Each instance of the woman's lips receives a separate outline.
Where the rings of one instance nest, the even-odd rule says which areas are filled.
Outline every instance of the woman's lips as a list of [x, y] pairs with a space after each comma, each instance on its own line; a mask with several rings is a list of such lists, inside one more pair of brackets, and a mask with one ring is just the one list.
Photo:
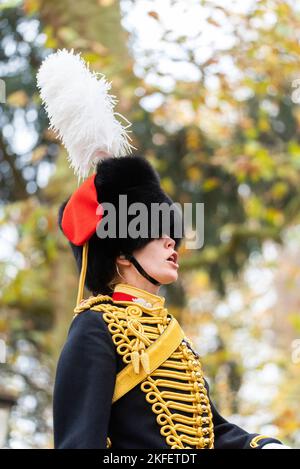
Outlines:
[[166, 260], [167, 262], [171, 264], [178, 269], [179, 267], [179, 265], [173, 261], [169, 260]]

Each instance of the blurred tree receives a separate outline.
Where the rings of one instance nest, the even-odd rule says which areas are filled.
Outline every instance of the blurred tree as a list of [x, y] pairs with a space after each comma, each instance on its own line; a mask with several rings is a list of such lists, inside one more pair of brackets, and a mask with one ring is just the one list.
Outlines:
[[0, 197], [3, 202], [22, 200], [35, 193], [48, 182], [47, 174], [51, 171], [50, 163], [54, 161], [58, 148], [54, 142], [52, 134], [47, 130], [48, 122], [39, 102], [36, 98], [36, 73], [39, 65], [46, 52], [40, 23], [36, 17], [26, 17], [23, 10], [19, 7], [15, 8], [6, 8], [2, 7], [0, 14], [0, 74], [6, 85], [6, 103], [0, 107], [0, 125], [1, 129], [0, 142]]
[[[159, 89], [162, 104], [156, 107], [151, 117], [153, 124], [148, 131], [152, 138], [144, 141], [143, 149], [159, 158], [158, 166], [165, 178], [166, 188], [181, 202], [203, 202], [205, 207], [204, 246], [202, 250], [184, 252], [181, 264], [182, 271], [193, 268], [206, 267], [212, 282], [223, 295], [227, 279], [237, 275], [251, 253], [261, 248], [263, 240], [272, 239], [281, 242], [282, 229], [298, 220], [300, 203], [298, 177], [300, 148], [298, 132], [299, 126], [299, 108], [297, 99], [293, 99], [293, 84], [298, 75], [298, 60], [299, 46], [297, 38], [300, 27], [299, 10], [289, 2], [266, 0], [254, 3], [247, 12], [212, 4], [203, 0], [202, 4], [205, 27], [199, 29], [199, 34], [192, 37], [171, 31], [165, 26], [166, 18], [161, 18], [158, 12], [151, 11], [151, 22], [157, 22], [160, 32], [159, 46], [148, 51], [147, 64], [144, 68], [145, 77], [154, 75], [159, 79], [170, 77], [169, 68], [163, 73], [159, 58], [164, 61], [164, 50], [168, 51], [171, 43], [176, 45], [178, 54], [169, 54], [167, 58], [170, 63], [181, 63], [183, 69], [198, 71], [199, 79], [187, 81], [178, 79], [169, 90]], [[211, 39], [208, 57], [201, 60], [200, 47], [207, 42], [206, 37], [216, 37], [221, 29], [228, 30], [228, 21], [231, 27], [231, 45], [218, 50]], [[190, 9], [175, 1], [172, 5], [184, 14]], [[144, 100], [159, 91], [148, 87], [143, 96]]]
[[[155, 165], [161, 175], [164, 188], [179, 202], [205, 203], [204, 247], [200, 250], [180, 249], [182, 280], [165, 291], [172, 302], [171, 311], [183, 321], [198, 317], [203, 339], [212, 333], [213, 345], [206, 367], [219, 385], [214, 389], [229, 414], [239, 408], [238, 391], [243, 384], [242, 376], [246, 365], [239, 365], [241, 356], [232, 351], [239, 334], [249, 327], [249, 338], [264, 335], [254, 320], [250, 325], [231, 311], [225, 321], [212, 314], [220, 301], [217, 292], [227, 301], [231, 293], [229, 285], [238, 279], [249, 260], [270, 239], [282, 244], [282, 235], [286, 228], [298, 222], [299, 206], [299, 164], [300, 146], [298, 134], [300, 118], [297, 95], [293, 94], [293, 80], [297, 78], [299, 48], [298, 39], [300, 26], [298, 6], [287, 1], [265, 0], [254, 2], [247, 12], [206, 1], [196, 2], [194, 15], [199, 15], [198, 34], [171, 31], [169, 24], [155, 8], [147, 8], [141, 21], [147, 29], [146, 17], [159, 28], [160, 40], [143, 50], [138, 43], [137, 24], [125, 20], [139, 2], [106, 0], [66, 1], [26, 0], [22, 6], [7, 8], [2, 1], [0, 12], [0, 76], [6, 81], [7, 103], [0, 106], [0, 159], [1, 235], [6, 228], [14, 247], [1, 263], [1, 321], [3, 335], [10, 333], [12, 356], [17, 358], [21, 337], [34, 346], [40, 360], [53, 367], [72, 317], [77, 282], [73, 261], [65, 239], [58, 233], [56, 219], [58, 205], [76, 188], [76, 181], [67, 165], [64, 151], [48, 128], [48, 122], [37, 93], [35, 76], [42, 59], [51, 51], [61, 47], [74, 48], [97, 70], [105, 74], [113, 82], [113, 93], [120, 98], [118, 108], [133, 124], [134, 146]], [[173, 0], [172, 6], [185, 24], [185, 13], [195, 8]], [[207, 293], [210, 299], [202, 311], [196, 298]], [[186, 74], [184, 78], [172, 78], [173, 63]], [[225, 46], [218, 50], [213, 41], [223, 31]], [[49, 364], [45, 355], [50, 351], [55, 352]], [[153, 107], [147, 105], [152, 99], [162, 103]], [[163, 86], [165, 77], [173, 86]]]

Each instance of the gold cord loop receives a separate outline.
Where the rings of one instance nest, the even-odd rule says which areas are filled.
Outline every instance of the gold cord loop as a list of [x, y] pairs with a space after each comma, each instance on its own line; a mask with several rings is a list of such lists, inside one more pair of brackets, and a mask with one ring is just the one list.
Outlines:
[[82, 256], [82, 262], [80, 276], [78, 289], [76, 305], [78, 306], [82, 299], [83, 299], [83, 295], [85, 280], [87, 267], [88, 255], [88, 242], [87, 242], [83, 245]]
[[133, 335], [137, 337], [133, 345], [131, 355], [131, 360], [135, 373], [139, 375], [140, 367], [140, 362], [147, 375], [150, 374], [150, 368], [149, 357], [145, 349], [145, 343], [148, 347], [151, 343], [145, 335], [144, 329], [142, 325], [138, 320], [134, 318], [135, 319], [129, 319], [127, 323], [128, 331]]

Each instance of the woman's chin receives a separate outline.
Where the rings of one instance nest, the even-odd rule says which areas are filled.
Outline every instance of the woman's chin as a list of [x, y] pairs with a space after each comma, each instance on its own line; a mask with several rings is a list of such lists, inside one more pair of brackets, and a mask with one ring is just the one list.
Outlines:
[[178, 273], [176, 269], [173, 269], [173, 271], [169, 271], [164, 273], [163, 275], [162, 272], [159, 276], [158, 280], [159, 280], [161, 284], [169, 284], [174, 282], [177, 281], [178, 277]]

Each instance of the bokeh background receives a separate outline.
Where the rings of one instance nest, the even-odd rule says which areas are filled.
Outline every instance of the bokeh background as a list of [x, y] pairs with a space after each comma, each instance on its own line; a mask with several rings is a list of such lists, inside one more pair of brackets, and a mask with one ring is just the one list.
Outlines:
[[6, 88], [6, 101], [0, 104], [0, 349], [0, 446], [8, 448], [53, 448], [51, 402], [56, 363], [72, 319], [77, 289], [77, 271], [66, 241], [57, 228], [57, 206], [75, 189], [77, 182], [67, 163], [65, 150], [50, 129], [36, 86], [36, 74], [41, 61], [51, 52], [64, 47], [80, 52], [94, 70], [104, 73], [119, 101], [116, 109], [132, 122], [133, 144], [159, 171], [164, 189], [178, 202], [203, 202], [205, 206], [204, 247], [198, 250], [180, 249], [180, 277], [176, 284], [161, 289], [171, 312], [177, 317], [200, 353], [213, 398], [223, 416], [250, 431], [273, 435], [294, 447], [300, 447], [300, 135], [300, 7], [298, 2], [285, 0], [210, 1], [206, 0], [31, 0], [25, 1], [0, 1], [0, 77]]

